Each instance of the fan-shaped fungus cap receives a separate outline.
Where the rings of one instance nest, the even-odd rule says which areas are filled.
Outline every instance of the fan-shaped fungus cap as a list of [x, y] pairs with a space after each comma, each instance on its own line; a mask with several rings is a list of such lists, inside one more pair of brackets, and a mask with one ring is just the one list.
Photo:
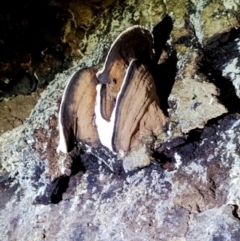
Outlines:
[[166, 122], [166, 118], [159, 106], [159, 101], [156, 93], [154, 81], [147, 67], [136, 60], [132, 60], [127, 70], [121, 87], [116, 99], [116, 103], [111, 116], [110, 121], [106, 121], [101, 114], [100, 107], [101, 103], [101, 85], [97, 85], [97, 103], [95, 108], [96, 118], [96, 123], [100, 140], [103, 145], [116, 152], [122, 151], [127, 152], [133, 146], [138, 145], [144, 135], [161, 132], [163, 126]]
[[58, 152], [61, 151], [65, 153], [71, 151], [74, 145], [75, 141], [79, 141], [79, 140], [92, 146], [97, 146], [99, 140], [97, 131], [94, 120], [94, 111], [96, 96], [96, 87], [97, 83], [96, 74], [93, 70], [88, 68], [84, 68], [77, 71], [70, 79], [64, 91], [60, 108], [59, 115], [59, 128], [60, 138], [59, 145], [57, 149]]
[[109, 121], [114, 107], [116, 102], [117, 95], [121, 87], [127, 69], [130, 63], [133, 59], [137, 59], [144, 63], [150, 63], [152, 60], [154, 55], [153, 48], [153, 39], [152, 35], [150, 31], [141, 26], [134, 26], [129, 28], [120, 34], [113, 43], [109, 51], [104, 64], [103, 68], [97, 72], [97, 76], [99, 83], [103, 84], [101, 91], [101, 111], [103, 118]]

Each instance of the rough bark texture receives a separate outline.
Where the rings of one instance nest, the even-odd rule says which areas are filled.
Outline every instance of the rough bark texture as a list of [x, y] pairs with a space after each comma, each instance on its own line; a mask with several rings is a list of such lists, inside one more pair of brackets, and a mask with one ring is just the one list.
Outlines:
[[[1, 240], [109, 240], [211, 241], [223, 240], [238, 241], [240, 234], [240, 193], [239, 189], [240, 175], [240, 138], [238, 134], [240, 126], [239, 75], [240, 71], [239, 2], [234, 0], [212, 1], [176, 0], [156, 1], [103, 1], [103, 5], [98, 6], [99, 1], [91, 1], [87, 4], [70, 1], [65, 7], [69, 14], [62, 31], [61, 41], [67, 45], [68, 53], [79, 53], [71, 64], [79, 65], [57, 75], [43, 93], [28, 119], [20, 126], [0, 136], [0, 226]], [[155, 49], [158, 56], [158, 66], [153, 72], [157, 94], [160, 100], [160, 106], [164, 113], [170, 117], [163, 136], [152, 135], [152, 144], [145, 148], [152, 153], [149, 159], [149, 166], [141, 168], [141, 159], [146, 149], [139, 149], [131, 156], [123, 160], [108, 153], [106, 149], [93, 150], [86, 146], [80, 146], [67, 155], [56, 154], [59, 137], [57, 119], [62, 93], [68, 79], [79, 67], [90, 66], [102, 63], [112, 42], [124, 30], [134, 24], [141, 24], [153, 32]], [[52, 0], [51, 6], [63, 7]], [[96, 9], [100, 11], [94, 15]]]

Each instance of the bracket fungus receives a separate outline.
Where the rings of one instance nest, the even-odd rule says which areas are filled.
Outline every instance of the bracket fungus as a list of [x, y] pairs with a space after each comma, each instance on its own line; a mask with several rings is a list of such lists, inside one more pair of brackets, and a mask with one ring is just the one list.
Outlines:
[[97, 130], [94, 124], [94, 110], [96, 95], [96, 89], [97, 81], [95, 72], [89, 68], [83, 68], [74, 73], [70, 79], [64, 91], [60, 108], [59, 115], [59, 134], [60, 138], [59, 145], [57, 149], [58, 152], [61, 151], [65, 153], [69, 152], [73, 148], [75, 141], [81, 141], [96, 147], [99, 140]]
[[134, 26], [121, 33], [113, 43], [107, 55], [106, 60], [102, 69], [97, 72], [97, 77], [101, 85], [101, 113], [104, 118], [109, 121], [114, 107], [116, 102], [117, 95], [121, 87], [128, 67], [130, 63], [133, 59], [137, 59], [144, 63], [148, 63], [152, 61], [154, 53], [153, 52], [153, 39], [151, 33], [146, 29], [142, 27], [138, 26]]
[[167, 120], [159, 106], [159, 100], [156, 92], [154, 80], [149, 70], [149, 64], [151, 64], [154, 56], [153, 43], [153, 38], [150, 32], [142, 26], [133, 26], [119, 35], [112, 45], [109, 51], [102, 69], [96, 73], [90, 68], [80, 69], [72, 76], [65, 89], [60, 107], [59, 120], [60, 142], [59, 141], [58, 151], [67, 152], [71, 150], [75, 141], [79, 141], [87, 144], [94, 148], [99, 147], [100, 143], [114, 153], [129, 153], [138, 146], [142, 146], [142, 140], [144, 137], [152, 134], [157, 135], [162, 132]]

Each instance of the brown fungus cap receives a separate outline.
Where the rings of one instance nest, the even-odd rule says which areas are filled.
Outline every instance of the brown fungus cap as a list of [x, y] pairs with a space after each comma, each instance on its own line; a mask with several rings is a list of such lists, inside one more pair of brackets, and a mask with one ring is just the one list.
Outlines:
[[63, 95], [59, 113], [59, 122], [60, 140], [58, 148], [58, 151], [67, 152], [71, 151], [74, 145], [74, 141], [81, 141], [92, 146], [96, 146], [99, 141], [96, 126], [94, 122], [94, 111], [96, 96], [96, 89], [97, 81], [95, 73], [92, 69], [88, 68], [84, 68], [77, 71], [71, 78], [66, 87]]
[[97, 76], [99, 83], [103, 84], [101, 91], [102, 108], [101, 111], [102, 115], [105, 119], [109, 121], [114, 107], [115, 105], [117, 96], [120, 89], [127, 69], [130, 63], [133, 59], [137, 59], [144, 63], [150, 63], [154, 57], [153, 46], [153, 39], [152, 35], [150, 31], [141, 26], [137, 25], [129, 28], [120, 34], [116, 39], [112, 45], [109, 51], [102, 69], [98, 71]]

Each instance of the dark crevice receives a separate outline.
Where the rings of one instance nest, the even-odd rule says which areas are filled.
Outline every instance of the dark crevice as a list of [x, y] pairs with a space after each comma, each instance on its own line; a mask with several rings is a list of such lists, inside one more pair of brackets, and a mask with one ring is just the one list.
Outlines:
[[205, 58], [202, 62], [202, 67], [201, 65], [200, 72], [201, 72], [208, 76], [208, 80], [216, 86], [219, 90], [219, 96], [217, 97], [222, 104], [227, 108], [229, 113], [233, 113], [240, 112], [240, 100], [238, 96], [236, 95], [236, 91], [234, 87], [232, 82], [228, 79], [222, 76], [222, 71], [214, 69], [210, 64], [207, 58]]
[[229, 113], [233, 113], [240, 112], [240, 98], [236, 95], [236, 91], [231, 80], [223, 76], [223, 70], [228, 63], [235, 58], [239, 59], [239, 51], [236, 40], [240, 37], [240, 29], [233, 28], [230, 32], [219, 35], [214, 36], [213, 38], [209, 40], [207, 45], [203, 48], [203, 57], [200, 66], [199, 71], [207, 76], [209, 81], [215, 85], [219, 90], [220, 94], [218, 97], [219, 101], [228, 109]]
[[[228, 32], [221, 34], [216, 35], [209, 39], [207, 43], [204, 48], [207, 51], [211, 52], [213, 56], [214, 55], [218, 55], [219, 52], [221, 52], [222, 48], [230, 44], [234, 44], [232, 41], [240, 37], [240, 29], [233, 28]], [[232, 50], [228, 53], [225, 52], [225, 55], [230, 53], [234, 50]], [[216, 52], [214, 51], [218, 49], [218, 51]]]
[[161, 166], [160, 167], [169, 171], [173, 169], [173, 163], [172, 156], [167, 153], [166, 154], [166, 150], [164, 154], [164, 152], [153, 152], [152, 157], [153, 159], [154, 157], [154, 159], [153, 163], [157, 163]]
[[64, 175], [55, 180], [53, 184], [55, 187], [51, 195], [51, 203], [56, 204], [62, 201], [63, 194], [64, 194], [69, 186], [69, 182], [72, 175], [73, 176], [81, 172], [85, 173], [86, 171], [86, 169], [78, 155], [77, 155], [72, 158], [71, 172], [70, 176]]
[[[215, 124], [220, 123], [218, 122], [226, 117], [232, 118], [231, 117], [231, 113], [225, 113], [217, 117], [211, 119], [207, 121], [207, 124], [206, 122], [205, 127], [210, 127], [214, 125]], [[204, 131], [204, 129], [200, 129], [200, 131]]]
[[170, 16], [166, 16], [163, 20], [154, 27], [152, 33], [153, 33], [154, 41], [154, 47], [155, 51], [154, 62], [157, 63], [161, 55], [163, 47], [166, 45], [167, 40], [168, 40], [173, 27], [173, 25], [172, 20]]
[[177, 71], [177, 60], [176, 53], [174, 50], [164, 63], [157, 65], [153, 67], [151, 72], [153, 76], [155, 83], [156, 89], [156, 93], [159, 99], [160, 104], [159, 104], [161, 109], [167, 117], [168, 113], [167, 109], [169, 108], [168, 99], [169, 96], [171, 92], [173, 85], [174, 84]]
[[80, 171], [85, 173], [86, 172], [86, 168], [82, 162], [82, 160], [78, 157], [80, 156], [74, 156], [72, 160], [73, 162], [72, 161], [71, 172], [71, 176], [75, 175], [80, 172]]
[[202, 132], [203, 132], [203, 129], [196, 128], [196, 129], [189, 131], [189, 134], [188, 132], [187, 137], [185, 143], [186, 144], [192, 143], [200, 140]]
[[238, 205], [231, 205], [232, 207], [232, 215], [239, 220], [240, 220], [240, 218], [238, 214], [238, 209], [239, 209]]
[[[171, 50], [170, 46], [166, 44], [172, 30], [173, 25], [171, 17], [167, 16], [159, 23], [155, 26], [153, 30], [155, 55], [153, 63], [149, 67], [151, 73], [154, 79], [155, 84], [156, 88], [156, 93], [159, 99], [160, 107], [166, 116], [168, 116], [167, 110], [169, 107], [168, 102], [168, 98], [171, 92], [174, 83], [177, 70], [177, 61], [176, 52]], [[161, 64], [158, 63], [164, 50], [166, 54], [166, 59], [163, 59]]]
[[54, 190], [51, 196], [51, 203], [56, 204], [60, 202], [61, 200], [62, 202], [62, 194], [67, 191], [69, 180], [70, 180], [70, 176], [62, 176], [60, 177], [56, 180], [54, 181], [56, 182], [52, 183], [56, 185]]

